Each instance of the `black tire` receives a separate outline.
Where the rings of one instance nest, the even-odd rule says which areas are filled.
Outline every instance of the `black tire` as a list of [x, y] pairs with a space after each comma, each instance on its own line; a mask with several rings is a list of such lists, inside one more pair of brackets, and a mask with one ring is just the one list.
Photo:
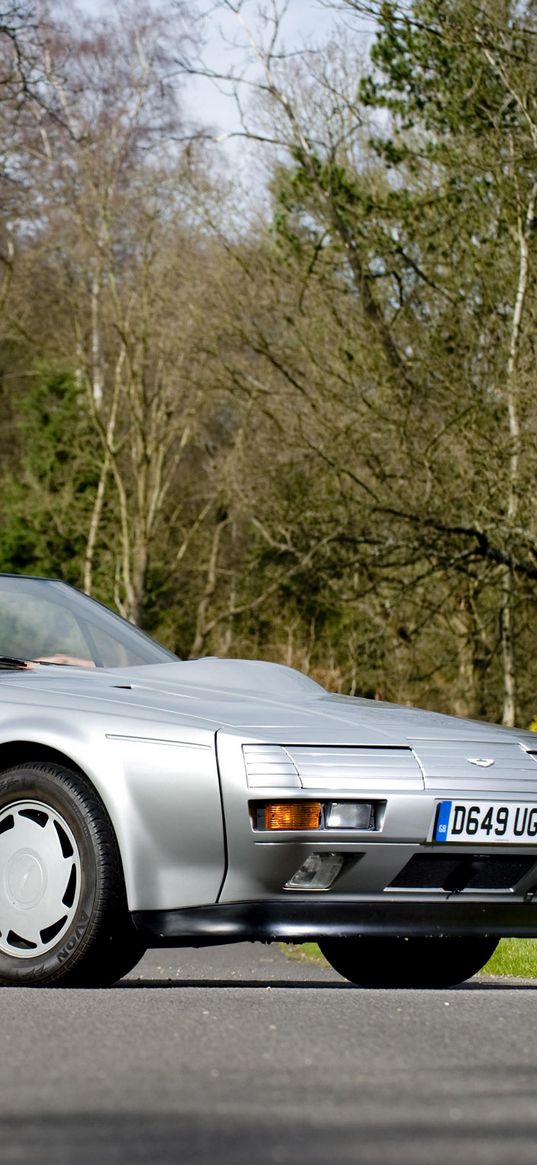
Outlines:
[[111, 822], [97, 794], [81, 776], [60, 765], [36, 762], [20, 765], [0, 774], [0, 984], [22, 986], [109, 986], [136, 965], [145, 949], [128, 912], [120, 855]]
[[74, 970], [67, 984], [60, 984], [75, 987], [99, 988], [111, 986], [125, 976], [132, 968], [136, 966], [146, 951], [146, 947], [128, 915], [117, 920], [112, 934], [109, 929], [103, 935], [102, 942], [97, 943], [94, 950]]
[[356, 985], [371, 988], [445, 988], [461, 983], [475, 975], [488, 961], [496, 948], [498, 940], [491, 938], [432, 938], [353, 937], [319, 939], [319, 946], [324, 956], [336, 971]]

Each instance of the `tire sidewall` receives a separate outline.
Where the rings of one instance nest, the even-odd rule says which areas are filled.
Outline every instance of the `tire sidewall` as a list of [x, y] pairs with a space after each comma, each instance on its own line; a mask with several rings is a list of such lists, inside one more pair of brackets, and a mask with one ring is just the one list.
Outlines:
[[17, 985], [29, 980], [38, 986], [65, 976], [78, 965], [91, 941], [99, 909], [102, 890], [98, 857], [100, 848], [100, 838], [91, 818], [85, 811], [82, 787], [75, 774], [58, 766], [37, 763], [13, 768], [0, 776], [0, 811], [18, 801], [34, 800], [42, 803], [59, 813], [70, 827], [79, 850], [80, 860], [80, 894], [76, 911], [69, 927], [51, 950], [35, 957], [16, 958], [0, 951], [0, 983]]

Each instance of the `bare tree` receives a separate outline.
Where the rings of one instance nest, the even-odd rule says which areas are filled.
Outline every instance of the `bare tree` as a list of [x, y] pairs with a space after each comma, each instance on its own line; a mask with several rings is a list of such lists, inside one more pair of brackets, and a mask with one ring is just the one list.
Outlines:
[[150, 552], [172, 483], [176, 482], [182, 457], [191, 440], [199, 401], [191, 334], [196, 325], [196, 246], [189, 237], [188, 200], [184, 194], [189, 164], [175, 140], [182, 135], [180, 117], [165, 41], [170, 34], [170, 14], [126, 6], [108, 21], [90, 24], [78, 40], [72, 28], [56, 29], [47, 46], [47, 79], [61, 111], [61, 121], [35, 114], [37, 134], [33, 149], [33, 168], [41, 190], [48, 184], [51, 194], [42, 208], [47, 220], [47, 246], [56, 250], [69, 298], [66, 318], [61, 322], [55, 350], [73, 359], [87, 394], [87, 406], [103, 451], [101, 468], [88, 530], [83, 575], [84, 587], [91, 592], [103, 510], [111, 487], [115, 491], [119, 521], [117, 545], [110, 549], [116, 576], [115, 598], [122, 613], [135, 621], [141, 621]]
[[[475, 660], [471, 689], [477, 690], [483, 652], [471, 650], [475, 619], [456, 617], [461, 574], [468, 576], [463, 590], [484, 604], [478, 623], [497, 610], [505, 724], [516, 717], [515, 579], [536, 579], [536, 537], [532, 507], [524, 504], [534, 465], [528, 374], [535, 281], [533, 269], [534, 179], [534, 40], [515, 11], [510, 26], [488, 16], [487, 6], [449, 4], [441, 15], [446, 56], [426, 78], [419, 69], [438, 41], [438, 5], [340, 4], [348, 42], [320, 52], [285, 53], [285, 5], [254, 6], [242, 0], [225, 0], [220, 7], [235, 18], [243, 43], [250, 45], [251, 63], [246, 72], [205, 72], [234, 93], [241, 125], [237, 134], [272, 150], [275, 222], [303, 286], [271, 321], [253, 312], [247, 344], [295, 395], [301, 420], [296, 437], [337, 478], [346, 516], [362, 558], [416, 591], [416, 562], [423, 577], [453, 578], [453, 636], [468, 634], [465, 669]], [[357, 97], [358, 55], [351, 42], [354, 14], [392, 21], [380, 61], [402, 52], [395, 84], [365, 76], [361, 97]], [[366, 526], [385, 540], [386, 553], [368, 549]], [[419, 118], [428, 96], [439, 138]], [[327, 348], [318, 339], [329, 319], [337, 341]], [[284, 314], [293, 319], [291, 329], [280, 328]], [[386, 111], [375, 126], [374, 104]], [[419, 62], [412, 75], [412, 49]], [[484, 467], [477, 485], [475, 465]]]

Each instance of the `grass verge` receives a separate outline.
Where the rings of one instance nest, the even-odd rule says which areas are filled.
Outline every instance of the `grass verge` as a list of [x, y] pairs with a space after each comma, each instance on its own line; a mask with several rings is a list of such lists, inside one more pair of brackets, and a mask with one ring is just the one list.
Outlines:
[[537, 978], [537, 939], [503, 939], [499, 944], [494, 954], [482, 971], [481, 975], [510, 976], [524, 978]]
[[[499, 944], [493, 956], [480, 973], [482, 975], [499, 976], [508, 976], [520, 978], [537, 978], [537, 939], [503, 939]], [[326, 963], [316, 943], [305, 943], [300, 945], [290, 944], [284, 944], [284, 951], [292, 958]]]

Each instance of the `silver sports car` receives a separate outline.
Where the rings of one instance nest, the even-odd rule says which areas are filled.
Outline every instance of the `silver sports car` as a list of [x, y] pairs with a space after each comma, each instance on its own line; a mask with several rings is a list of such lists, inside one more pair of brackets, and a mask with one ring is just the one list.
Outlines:
[[61, 582], [2, 575], [0, 587], [0, 983], [20, 985], [105, 985], [128, 973], [149, 946], [198, 946], [244, 940], [285, 941], [317, 940], [328, 961], [347, 979], [364, 986], [448, 986], [470, 977], [487, 962], [501, 936], [537, 936], [537, 738], [530, 733], [329, 693], [305, 675], [276, 664], [215, 658], [183, 662], [106, 608]]

